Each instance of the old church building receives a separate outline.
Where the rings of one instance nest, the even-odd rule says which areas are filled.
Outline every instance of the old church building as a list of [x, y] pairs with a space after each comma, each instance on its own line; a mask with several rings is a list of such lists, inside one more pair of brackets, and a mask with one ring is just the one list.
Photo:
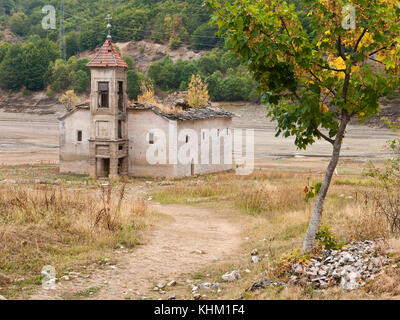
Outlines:
[[[93, 177], [107, 177], [114, 178], [122, 175], [144, 177], [179, 177], [223, 171], [232, 169], [232, 153], [231, 136], [232, 114], [223, 110], [207, 106], [203, 108], [183, 108], [178, 112], [151, 105], [129, 104], [126, 92], [128, 65], [119, 54], [109, 34], [107, 39], [94, 58], [88, 65], [91, 71], [91, 91], [89, 103], [77, 106], [60, 119], [60, 152], [59, 156], [61, 173], [87, 174]], [[215, 144], [211, 142], [213, 133], [220, 142], [216, 144], [218, 156], [216, 162], [212, 155], [215, 154]], [[179, 161], [181, 149], [192, 157], [189, 161]], [[164, 161], [152, 161], [149, 156], [156, 145], [160, 149], [155, 152], [155, 157]], [[184, 149], [187, 144], [193, 145], [199, 154]]]

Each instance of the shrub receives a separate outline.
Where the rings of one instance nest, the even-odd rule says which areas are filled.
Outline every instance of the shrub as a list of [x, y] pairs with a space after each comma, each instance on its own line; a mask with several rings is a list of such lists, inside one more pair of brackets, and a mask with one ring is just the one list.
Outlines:
[[338, 240], [333, 234], [329, 227], [329, 226], [324, 225], [319, 228], [319, 229], [316, 235], [316, 239], [320, 245], [326, 249], [339, 250], [343, 247], [344, 243]]
[[138, 102], [144, 104], [156, 104], [154, 87], [152, 83], [149, 81], [143, 80], [140, 87], [141, 93], [138, 97]]
[[208, 102], [210, 97], [209, 98], [208, 89], [208, 85], [202, 82], [200, 75], [194, 76], [193, 74], [192, 77], [188, 90], [188, 102], [191, 107], [196, 108], [201, 108], [205, 106]]
[[64, 105], [69, 110], [71, 110], [76, 104], [78, 100], [78, 99], [74, 91], [75, 90], [68, 90], [60, 97], [59, 102]]

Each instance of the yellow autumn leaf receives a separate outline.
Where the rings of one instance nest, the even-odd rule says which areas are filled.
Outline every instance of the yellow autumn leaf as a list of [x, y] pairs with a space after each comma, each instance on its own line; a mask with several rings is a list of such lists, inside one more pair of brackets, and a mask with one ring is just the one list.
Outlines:
[[326, 113], [330, 110], [329, 109], [327, 105], [323, 103], [323, 104], [320, 105], [320, 111], [324, 113]]

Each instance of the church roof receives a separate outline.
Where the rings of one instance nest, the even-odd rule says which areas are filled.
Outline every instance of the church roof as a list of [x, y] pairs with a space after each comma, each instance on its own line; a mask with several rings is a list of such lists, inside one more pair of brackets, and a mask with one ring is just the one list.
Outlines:
[[94, 58], [86, 65], [89, 67], [115, 67], [128, 68], [127, 64], [118, 52], [114, 44], [110, 38], [107, 38], [104, 44], [99, 50]]
[[191, 120], [196, 120], [216, 118], [232, 118], [234, 115], [231, 113], [221, 109], [208, 107], [202, 108], [193, 108], [186, 110], [182, 110], [179, 112], [167, 112], [163, 111], [156, 107], [151, 105], [146, 105], [138, 103], [134, 103], [127, 108], [133, 110], [151, 110], [156, 114], [165, 118], [169, 120], [186, 121]]

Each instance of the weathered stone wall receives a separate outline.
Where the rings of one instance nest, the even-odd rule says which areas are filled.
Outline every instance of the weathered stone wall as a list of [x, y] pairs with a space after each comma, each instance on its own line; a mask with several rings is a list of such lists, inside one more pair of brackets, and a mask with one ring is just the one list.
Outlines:
[[[130, 110], [128, 116], [129, 156], [129, 175], [133, 176], [152, 177], [179, 177], [190, 176], [192, 173], [192, 167], [191, 163], [183, 164], [178, 161], [175, 165], [170, 158], [169, 149], [170, 136], [174, 127], [176, 128], [176, 139], [182, 131], [181, 141], [177, 141], [173, 150], [177, 160], [179, 150], [186, 144], [185, 135], [185, 129], [192, 129], [196, 134], [198, 147], [199, 159], [193, 163], [194, 174], [203, 174], [231, 170], [233, 165], [230, 163], [224, 164], [224, 136], [226, 135], [227, 129], [231, 129], [232, 120], [229, 118], [214, 118], [201, 120], [185, 121], [178, 121], [167, 120], [155, 114], [150, 110]], [[157, 129], [165, 132], [166, 144], [166, 156], [167, 164], [151, 164], [147, 162], [146, 154], [150, 147], [148, 134], [151, 129]], [[209, 164], [201, 164], [202, 154], [208, 153], [201, 148], [202, 130], [205, 129], [211, 129], [220, 130], [220, 148], [217, 152], [221, 155], [219, 164], [212, 164], [212, 142], [210, 138], [208, 151], [209, 157]], [[209, 138], [206, 134], [205, 139]]]
[[[160, 164], [152, 165], [147, 162], [146, 153], [150, 146], [148, 138], [148, 134], [149, 130], [156, 129], [162, 130], [164, 132], [168, 135], [169, 121], [155, 114], [150, 110], [129, 110], [128, 115], [128, 127], [129, 149], [129, 175], [139, 177], [173, 177], [174, 173], [174, 166], [169, 164], [168, 157], [168, 151], [167, 153], [167, 164]], [[167, 137], [167, 150], [168, 150], [168, 136]]]
[[[197, 164], [194, 160], [194, 175], [212, 173], [231, 170], [232, 168], [232, 159], [229, 159], [228, 163], [225, 163], [225, 159], [224, 155], [225, 151], [224, 147], [232, 148], [232, 144], [226, 137], [228, 133], [232, 135], [232, 131], [226, 129], [232, 129], [232, 118], [212, 118], [208, 119], [187, 121], [178, 121], [178, 136], [179, 138], [179, 133], [186, 129], [191, 129], [196, 132], [198, 148], [199, 159], [197, 159]], [[192, 165], [190, 164], [182, 165], [184, 164], [176, 164], [174, 170], [174, 175], [178, 177], [189, 176], [192, 174]], [[215, 149], [215, 153], [219, 153], [220, 157], [219, 162], [214, 164], [212, 156], [213, 150], [212, 138], [220, 140], [220, 146], [219, 150]], [[179, 150], [186, 142], [184, 133], [182, 139], [177, 144]], [[202, 142], [204, 145], [204, 141], [208, 141], [208, 148], [202, 147]], [[208, 136], [206, 132], [203, 136], [203, 130], [208, 130], [211, 136]], [[208, 165], [201, 160], [205, 158], [208, 159]], [[215, 137], [211, 137], [213, 128], [215, 133]], [[227, 149], [231, 156], [232, 154], [231, 149]], [[226, 147], [225, 145], [225, 141], [227, 141]], [[218, 134], [218, 129], [219, 131], [219, 137]]]
[[[88, 139], [90, 138], [90, 111], [79, 109], [74, 112], [64, 119], [60, 121], [59, 125], [60, 127], [60, 172], [63, 173], [89, 174], [89, 143]], [[82, 142], [78, 142], [78, 137], [77, 132], [78, 130], [82, 131]]]

